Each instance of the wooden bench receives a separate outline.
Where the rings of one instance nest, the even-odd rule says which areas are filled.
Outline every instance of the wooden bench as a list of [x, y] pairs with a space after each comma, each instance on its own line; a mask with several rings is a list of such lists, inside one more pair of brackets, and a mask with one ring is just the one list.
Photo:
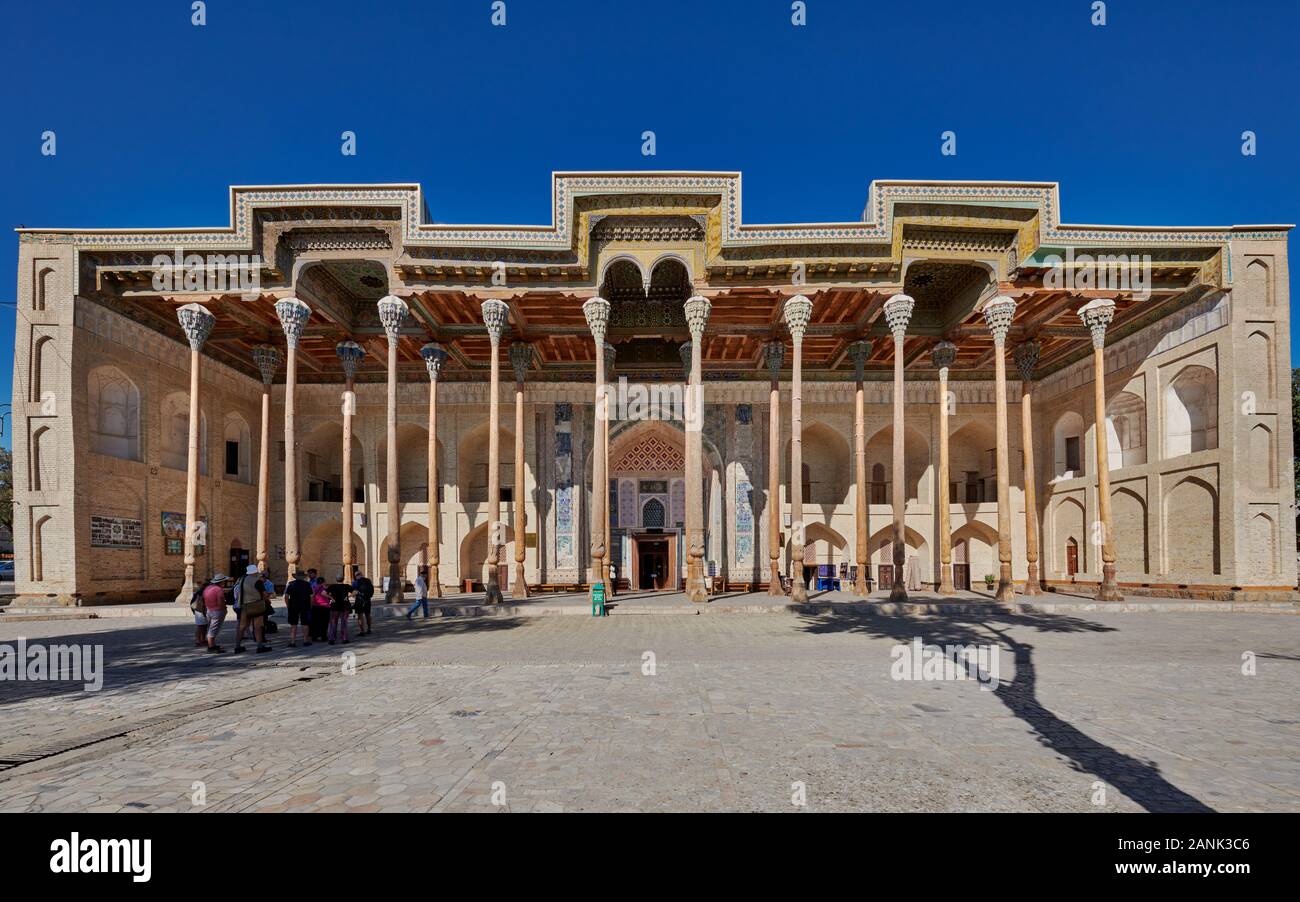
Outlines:
[[529, 590], [541, 593], [556, 593], [563, 592], [574, 593], [588, 590], [588, 586], [584, 583], [544, 583], [544, 584], [529, 585]]

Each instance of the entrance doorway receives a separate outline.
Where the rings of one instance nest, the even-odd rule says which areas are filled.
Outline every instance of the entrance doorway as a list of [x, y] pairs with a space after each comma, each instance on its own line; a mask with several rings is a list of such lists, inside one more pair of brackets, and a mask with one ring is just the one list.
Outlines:
[[649, 534], [635, 534], [631, 537], [632, 551], [631, 557], [632, 571], [629, 584], [639, 591], [674, 591], [677, 586], [676, 561], [676, 534], [653, 533]]
[[229, 567], [228, 574], [237, 577], [243, 575], [250, 561], [250, 553], [248, 549], [237, 547], [230, 547]]
[[1078, 573], [1079, 566], [1078, 555], [1078, 542], [1072, 537], [1067, 540], [1066, 547], [1066, 572], [1068, 576], [1073, 577]]

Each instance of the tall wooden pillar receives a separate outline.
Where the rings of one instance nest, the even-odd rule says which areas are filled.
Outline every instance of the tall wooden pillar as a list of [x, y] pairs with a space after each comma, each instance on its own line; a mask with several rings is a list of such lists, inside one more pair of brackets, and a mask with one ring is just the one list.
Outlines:
[[1116, 577], [1115, 551], [1109, 482], [1109, 454], [1106, 417], [1104, 346], [1106, 329], [1115, 316], [1115, 301], [1107, 298], [1096, 298], [1083, 306], [1077, 313], [1090, 332], [1093, 346], [1094, 376], [1094, 422], [1098, 480], [1098, 510], [1100, 518], [1102, 553], [1102, 578], [1095, 597], [1099, 601], [1122, 601], [1123, 597], [1118, 589]]
[[940, 341], [932, 351], [932, 362], [939, 374], [939, 403], [938, 434], [939, 456], [938, 516], [939, 524], [940, 569], [938, 584], [938, 594], [949, 595], [955, 594], [952, 572], [952, 554], [950, 508], [949, 426], [948, 419], [950, 411], [948, 383], [949, 369], [955, 360], [957, 348], [951, 341]]
[[774, 340], [765, 345], [765, 357], [770, 376], [769, 403], [768, 468], [768, 497], [767, 501], [769, 541], [769, 597], [785, 596], [780, 575], [780, 544], [782, 506], [780, 502], [779, 453], [780, 421], [780, 371], [784, 360], [785, 346], [784, 341]]
[[786, 301], [783, 307], [783, 316], [792, 337], [793, 346], [791, 420], [790, 490], [792, 527], [791, 532], [791, 601], [800, 605], [807, 602], [807, 592], [803, 573], [806, 537], [803, 516], [802, 467], [802, 380], [801, 376], [802, 354], [802, 339], [812, 313], [813, 303], [803, 295], [796, 295]]
[[500, 343], [508, 315], [508, 306], [500, 299], [488, 299], [481, 303], [482, 316], [489, 335], [491, 351], [489, 414], [488, 533], [487, 557], [485, 563], [488, 573], [485, 597], [485, 604], [502, 603], [504, 599], [500, 586], [500, 552], [504, 539], [504, 525], [501, 520], [500, 503], [499, 418], [500, 396]]
[[593, 467], [590, 522], [592, 590], [593, 598], [598, 585], [604, 593], [604, 560], [606, 553], [604, 523], [608, 518], [606, 507], [608, 492], [606, 469], [606, 450], [604, 446], [604, 421], [608, 415], [608, 395], [605, 382], [605, 357], [603, 349], [610, 309], [609, 302], [597, 296], [587, 299], [582, 308], [595, 343], [596, 380], [595, 401], [595, 421], [593, 425]]
[[1023, 595], [1038, 595], [1042, 593], [1039, 572], [1039, 533], [1036, 500], [1036, 481], [1032, 417], [1032, 400], [1034, 372], [1040, 353], [1040, 345], [1035, 339], [1019, 343], [1014, 352], [1014, 360], [1021, 377], [1021, 425], [1024, 472], [1024, 488], [1027, 576]]
[[428, 530], [427, 534], [428, 592], [431, 597], [442, 597], [441, 584], [439, 577], [440, 557], [440, 505], [438, 499], [438, 489], [440, 476], [437, 465], [437, 406], [438, 376], [449, 355], [441, 345], [430, 342], [421, 347], [421, 355], [425, 361], [430, 380], [428, 412], [427, 483]]
[[[610, 520], [611, 513], [607, 506], [604, 531], [607, 554], [605, 559], [603, 576], [606, 586], [607, 596], [612, 597], [616, 595], [615, 580], [611, 578], [611, 564], [615, 555], [612, 540]], [[610, 429], [616, 405], [607, 405], [602, 442], [606, 468], [607, 484], [609, 480]], [[607, 382], [613, 377], [616, 360], [616, 350], [612, 344], [604, 343], [604, 350]]]
[[904, 377], [904, 342], [914, 303], [912, 298], [904, 294], [892, 296], [884, 307], [886, 320], [893, 337], [893, 399], [892, 486], [893, 530], [892, 557], [894, 574], [890, 602], [907, 602], [906, 578], [905, 488], [906, 472], [905, 466]]
[[283, 298], [274, 305], [286, 337], [286, 367], [284, 429], [285, 458], [284, 475], [285, 507], [285, 555], [288, 577], [291, 579], [300, 562], [298, 461], [296, 439], [296, 351], [304, 328], [310, 316], [310, 307], [297, 298]]
[[529, 343], [514, 340], [509, 347], [509, 358], [515, 375], [514, 440], [514, 488], [513, 493], [515, 549], [514, 553], [515, 571], [511, 589], [513, 598], [529, 598], [525, 567], [526, 553], [526, 530], [524, 444], [525, 419], [524, 414], [524, 383], [526, 374], [533, 361], [533, 349]]
[[199, 397], [200, 385], [200, 363], [201, 349], [215, 323], [215, 316], [200, 304], [187, 304], [177, 310], [178, 319], [190, 346], [190, 374], [186, 500], [186, 525], [183, 543], [185, 571], [185, 582], [176, 599], [178, 603], [188, 604], [196, 588], [195, 578], [196, 544], [211, 545], [198, 518], [198, 481], [200, 473], [200, 432], [201, 418]]
[[354, 494], [352, 464], [352, 421], [356, 411], [355, 394], [355, 376], [358, 364], [364, 358], [365, 352], [355, 341], [341, 341], [336, 346], [336, 352], [345, 374], [345, 388], [341, 401], [341, 410], [343, 418], [342, 443], [342, 465], [341, 556], [344, 581], [350, 584], [353, 580], [355, 564], [352, 539]]
[[998, 296], [989, 301], [983, 309], [983, 315], [994, 342], [996, 420], [996, 458], [997, 480], [999, 580], [995, 599], [1001, 603], [1014, 603], [1014, 584], [1012, 576], [1012, 556], [1011, 517], [1009, 491], [1009, 449], [1006, 381], [1005, 340], [1015, 314], [1016, 305], [1012, 297]]
[[865, 442], [865, 365], [872, 352], [872, 341], [860, 340], [848, 345], [848, 356], [853, 362], [855, 370], [855, 409], [854, 432], [855, 456], [855, 504], [856, 512], [855, 525], [856, 531], [855, 556], [857, 567], [857, 574], [854, 584], [854, 592], [861, 598], [868, 597], [868, 560], [869, 518]]
[[697, 295], [687, 300], [684, 307], [687, 324], [691, 334], [691, 365], [685, 407], [685, 424], [687, 453], [686, 468], [686, 524], [688, 547], [686, 595], [689, 602], [707, 603], [708, 593], [705, 581], [705, 536], [702, 432], [704, 427], [704, 407], [702, 391], [702, 339], [711, 309], [711, 303], [704, 297]]
[[255, 559], [259, 572], [269, 573], [269, 492], [270, 488], [269, 469], [271, 386], [282, 356], [276, 347], [264, 345], [252, 349], [252, 356], [261, 374], [263, 383], [261, 414], [260, 447], [258, 486], [258, 499]]
[[384, 592], [387, 603], [400, 603], [404, 596], [404, 578], [401, 570], [400, 519], [401, 514], [397, 436], [397, 380], [399, 337], [401, 327], [409, 312], [407, 304], [399, 298], [389, 294], [377, 303], [379, 316], [387, 337], [386, 452], [386, 492], [385, 505], [387, 530], [388, 589]]

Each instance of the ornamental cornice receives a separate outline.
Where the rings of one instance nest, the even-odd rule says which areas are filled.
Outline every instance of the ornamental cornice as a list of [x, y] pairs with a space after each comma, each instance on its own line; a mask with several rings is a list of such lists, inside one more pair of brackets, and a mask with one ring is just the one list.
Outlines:
[[[705, 232], [711, 258], [722, 249], [766, 244], [813, 245], [893, 244], [895, 205], [930, 204], [1026, 208], [1037, 221], [1037, 247], [1070, 247], [1087, 244], [1101, 247], [1226, 245], [1232, 239], [1277, 240], [1285, 237], [1290, 225], [1215, 227], [1127, 227], [1062, 224], [1059, 219], [1059, 186], [1055, 183], [872, 181], [862, 222], [773, 225], [746, 225], [741, 216], [741, 174], [733, 172], [591, 173], [556, 172], [552, 176], [551, 224], [538, 226], [453, 225], [423, 223], [424, 200], [419, 184], [381, 185], [255, 186], [230, 188], [230, 225], [223, 227], [188, 229], [103, 230], [19, 230], [23, 243], [71, 243], [85, 249], [169, 249], [252, 250], [257, 226], [299, 217], [316, 226], [334, 228], [379, 218], [401, 223], [401, 242], [408, 247], [466, 247], [570, 251], [588, 239], [574, 234], [579, 226], [579, 200], [595, 196], [626, 195], [672, 198], [674, 203], [694, 200], [706, 214]], [[634, 205], [636, 213], [650, 213], [655, 206]], [[660, 212], [677, 211], [665, 203]]]

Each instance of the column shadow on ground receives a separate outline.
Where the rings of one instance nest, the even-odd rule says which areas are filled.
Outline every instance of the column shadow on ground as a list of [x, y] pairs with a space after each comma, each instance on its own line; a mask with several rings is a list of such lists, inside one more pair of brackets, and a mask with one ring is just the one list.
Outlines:
[[1004, 679], [993, 693], [1012, 715], [1030, 726], [1040, 744], [1064, 758], [1075, 772], [1091, 774], [1118, 790], [1148, 812], [1213, 812], [1213, 808], [1166, 780], [1155, 761], [1146, 761], [1127, 755], [1096, 740], [1048, 709], [1036, 698], [1037, 675], [1033, 645], [1011, 636], [1012, 629], [1030, 629], [1045, 633], [1112, 633], [1116, 628], [1076, 617], [1033, 613], [992, 613], [922, 618], [894, 615], [859, 616], [836, 614], [803, 617], [802, 630], [813, 635], [849, 632], [907, 643], [919, 636], [924, 643], [942, 646], [998, 644], [1012, 652], [1016, 672], [1010, 683]]

